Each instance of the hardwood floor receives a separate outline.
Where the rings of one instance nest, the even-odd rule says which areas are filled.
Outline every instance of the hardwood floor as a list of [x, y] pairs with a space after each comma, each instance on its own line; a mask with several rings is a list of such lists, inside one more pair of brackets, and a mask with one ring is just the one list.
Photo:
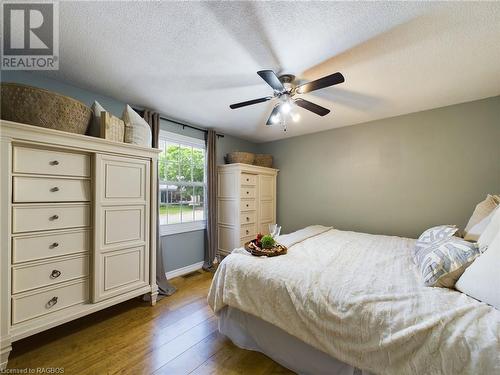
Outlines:
[[137, 299], [129, 301], [14, 343], [8, 366], [9, 369], [40, 368], [64, 368], [64, 374], [138, 374], [171, 375], [194, 374], [198, 375], [213, 374], [293, 374], [261, 353], [239, 349], [217, 331], [217, 320], [205, 301], [212, 274], [200, 271], [186, 277], [181, 277], [171, 280], [178, 290], [175, 294], [159, 301], [154, 308]]

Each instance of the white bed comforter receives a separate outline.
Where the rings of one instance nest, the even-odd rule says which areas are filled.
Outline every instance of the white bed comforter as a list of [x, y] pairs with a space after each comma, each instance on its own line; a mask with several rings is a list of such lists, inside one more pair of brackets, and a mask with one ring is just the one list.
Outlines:
[[227, 305], [237, 308], [271, 323], [308, 344], [350, 365], [379, 374], [487, 374], [500, 374], [500, 311], [463, 294], [449, 289], [424, 287], [410, 256], [415, 240], [403, 238], [341, 231], [315, 225], [291, 235], [281, 236], [279, 241], [289, 246], [288, 254], [273, 258], [253, 257], [242, 249], [236, 250], [222, 261], [212, 282], [208, 298], [209, 304], [216, 313]]

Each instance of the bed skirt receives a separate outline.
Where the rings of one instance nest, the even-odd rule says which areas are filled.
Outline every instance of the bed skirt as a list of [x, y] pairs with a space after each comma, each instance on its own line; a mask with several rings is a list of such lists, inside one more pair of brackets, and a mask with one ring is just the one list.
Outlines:
[[248, 350], [259, 351], [283, 366], [301, 375], [371, 375], [367, 372], [360, 370], [342, 362], [290, 335], [281, 329], [252, 315], [231, 307], [227, 306], [220, 311], [219, 320], [219, 331], [230, 339], [236, 346]]

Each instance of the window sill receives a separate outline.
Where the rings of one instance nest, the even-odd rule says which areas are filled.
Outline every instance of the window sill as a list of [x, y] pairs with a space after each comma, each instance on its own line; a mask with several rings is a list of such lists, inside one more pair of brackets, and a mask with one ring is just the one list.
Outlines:
[[160, 225], [160, 236], [165, 236], [189, 232], [203, 230], [206, 228], [206, 221], [196, 221], [194, 222], [184, 223], [164, 225]]

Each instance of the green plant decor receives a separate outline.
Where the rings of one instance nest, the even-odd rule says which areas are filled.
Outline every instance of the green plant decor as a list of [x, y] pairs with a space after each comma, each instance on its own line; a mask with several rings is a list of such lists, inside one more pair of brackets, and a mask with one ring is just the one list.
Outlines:
[[262, 245], [263, 248], [267, 249], [271, 248], [275, 245], [276, 241], [274, 239], [271, 235], [266, 235], [264, 236], [263, 236], [261, 241]]

